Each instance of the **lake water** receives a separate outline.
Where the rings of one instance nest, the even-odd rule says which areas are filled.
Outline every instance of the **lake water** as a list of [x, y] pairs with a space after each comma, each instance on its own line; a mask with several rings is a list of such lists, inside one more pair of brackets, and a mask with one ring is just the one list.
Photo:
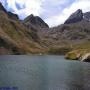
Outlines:
[[90, 90], [90, 63], [86, 63], [77, 61], [71, 61], [65, 60], [63, 56], [29, 56], [24, 55], [18, 56], [19, 55], [15, 56], [13, 55], [11, 56], [0, 56], [0, 90]]

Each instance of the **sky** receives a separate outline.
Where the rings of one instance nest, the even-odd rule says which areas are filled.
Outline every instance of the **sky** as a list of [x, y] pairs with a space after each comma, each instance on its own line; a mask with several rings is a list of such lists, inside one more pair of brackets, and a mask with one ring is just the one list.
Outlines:
[[18, 14], [19, 18], [22, 19], [23, 19], [31, 14], [34, 14], [35, 16], [39, 16], [51, 27], [57, 26], [64, 23], [65, 21], [70, 15], [71, 14], [77, 10], [78, 9], [82, 9], [83, 12], [87, 12], [90, 11], [90, 0], [0, 0], [0, 1], [7, 10], [12, 12]]

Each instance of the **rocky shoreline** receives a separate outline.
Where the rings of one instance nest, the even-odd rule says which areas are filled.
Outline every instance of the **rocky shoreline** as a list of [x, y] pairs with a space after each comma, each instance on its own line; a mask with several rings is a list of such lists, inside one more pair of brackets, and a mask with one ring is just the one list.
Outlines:
[[89, 52], [85, 49], [81, 49], [79, 50], [75, 50], [67, 53], [65, 56], [66, 59], [75, 60], [86, 62], [90, 62], [90, 52]]

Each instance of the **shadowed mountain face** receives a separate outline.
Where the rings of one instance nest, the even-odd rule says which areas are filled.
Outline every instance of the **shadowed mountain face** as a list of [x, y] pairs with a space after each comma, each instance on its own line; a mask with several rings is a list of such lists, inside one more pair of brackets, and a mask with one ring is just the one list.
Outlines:
[[49, 28], [49, 27], [40, 17], [36, 16], [35, 16], [31, 14], [31, 15], [24, 19], [24, 22], [29, 28], [31, 25], [34, 26], [39, 29], [42, 28]]
[[18, 15], [14, 14], [10, 12], [8, 12], [8, 17], [15, 20], [19, 20], [19, 19]]
[[[0, 6], [0, 54], [37, 54], [41, 53], [58, 54], [65, 54], [70, 51], [76, 49], [87, 49], [87, 47], [90, 48], [90, 12], [83, 13], [82, 10], [79, 9], [68, 18], [65, 22], [65, 23], [56, 27], [50, 28], [49, 27], [40, 17], [32, 15], [29, 16], [23, 20], [22, 21], [20, 20], [19, 19], [17, 15], [10, 12], [7, 12], [2, 5], [1, 3]], [[87, 43], [89, 44], [84, 44]]]
[[75, 23], [81, 21], [83, 19], [83, 15], [82, 10], [79, 9], [71, 15], [65, 22], [65, 24]]
[[83, 13], [82, 10], [79, 9], [71, 15], [65, 22], [65, 24], [75, 23], [79, 22], [83, 20], [90, 21], [90, 12]]
[[84, 19], [88, 21], [90, 21], [90, 12], [86, 12], [85, 14], [84, 12]]

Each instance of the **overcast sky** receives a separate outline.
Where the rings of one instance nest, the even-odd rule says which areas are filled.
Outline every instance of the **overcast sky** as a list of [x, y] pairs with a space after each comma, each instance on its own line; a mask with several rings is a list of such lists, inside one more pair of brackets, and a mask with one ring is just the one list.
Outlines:
[[0, 0], [0, 3], [1, 1], [7, 10], [18, 14], [21, 19], [23, 19], [27, 16], [31, 14], [33, 14], [39, 16], [47, 23], [48, 23], [50, 27], [52, 26], [56, 26], [62, 24], [69, 16], [69, 15], [78, 9], [82, 9], [84, 13], [85, 12], [90, 11], [90, 0]]

